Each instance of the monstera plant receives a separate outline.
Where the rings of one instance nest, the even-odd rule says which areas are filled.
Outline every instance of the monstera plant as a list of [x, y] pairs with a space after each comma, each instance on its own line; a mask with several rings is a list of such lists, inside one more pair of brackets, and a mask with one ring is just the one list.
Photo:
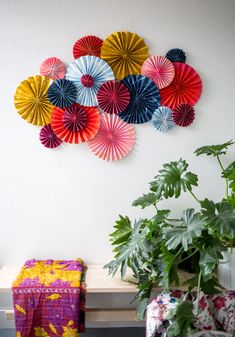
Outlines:
[[[207, 294], [219, 291], [220, 287], [217, 277], [216, 268], [223, 257], [222, 253], [235, 245], [235, 162], [233, 162], [225, 169], [220, 158], [225, 155], [233, 141], [218, 145], [204, 146], [194, 151], [197, 156], [203, 155], [212, 156], [217, 160], [221, 171], [221, 178], [225, 180], [225, 195], [223, 199], [216, 202], [207, 198], [199, 200], [194, 191], [198, 184], [198, 176], [188, 170], [188, 163], [183, 159], [165, 164], [150, 184], [150, 191], [133, 202], [133, 206], [138, 206], [142, 208], [152, 207], [154, 215], [150, 218], [144, 218], [133, 222], [126, 216], [120, 216], [114, 227], [114, 232], [110, 235], [115, 254], [114, 259], [105, 266], [113, 276], [119, 268], [123, 279], [128, 268], [132, 269], [139, 291], [137, 296], [139, 301], [137, 308], [137, 317], [142, 318], [154, 287], [160, 287], [165, 291], [171, 287], [179, 285], [179, 273], [180, 269], [188, 271], [190, 276], [185, 283], [189, 291], [197, 287], [197, 300], [201, 291]], [[187, 336], [187, 332], [196, 315], [192, 303], [183, 300], [177, 308], [175, 319], [173, 323], [168, 329], [168, 336]], [[161, 200], [172, 198], [179, 198], [183, 192], [188, 192], [198, 205], [197, 210], [190, 208], [183, 210], [181, 218], [172, 218], [170, 209], [161, 209]]]

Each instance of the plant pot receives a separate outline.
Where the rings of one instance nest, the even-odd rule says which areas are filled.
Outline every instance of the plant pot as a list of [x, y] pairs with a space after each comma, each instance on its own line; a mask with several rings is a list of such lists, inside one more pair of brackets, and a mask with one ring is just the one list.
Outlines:
[[235, 248], [233, 248], [232, 253], [230, 248], [225, 252], [223, 252], [223, 261], [222, 259], [220, 264], [219, 262], [218, 269], [218, 278], [220, 285], [227, 289], [234, 290], [235, 290]]

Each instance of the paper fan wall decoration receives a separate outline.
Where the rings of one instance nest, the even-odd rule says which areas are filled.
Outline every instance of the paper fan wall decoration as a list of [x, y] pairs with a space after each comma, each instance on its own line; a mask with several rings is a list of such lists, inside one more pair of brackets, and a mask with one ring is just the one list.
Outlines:
[[97, 57], [93, 56], [84, 56], [77, 59], [69, 65], [66, 74], [66, 78], [74, 83], [76, 87], [78, 92], [76, 102], [82, 105], [87, 106], [98, 106], [97, 97], [97, 93], [100, 86], [107, 81], [114, 80], [113, 72], [110, 66], [103, 60]]
[[185, 63], [186, 61], [186, 57], [185, 53], [182, 49], [176, 48], [174, 48], [167, 52], [166, 57], [168, 59], [172, 62], [178, 62]]
[[173, 80], [170, 85], [160, 90], [161, 100], [161, 105], [167, 106], [172, 109], [173, 109], [178, 105], [183, 103], [187, 103], [192, 106], [196, 104], [199, 99], [201, 95], [202, 89], [202, 82], [199, 76], [195, 70], [191, 67], [184, 63], [177, 62], [173, 63], [175, 71], [175, 75]]
[[62, 142], [62, 140], [57, 137], [52, 128], [50, 124], [46, 124], [41, 130], [39, 136], [39, 138], [42, 144], [43, 145], [48, 148], [55, 148], [59, 146]]
[[103, 42], [103, 40], [96, 36], [92, 35], [88, 35], [81, 38], [76, 41], [73, 47], [73, 54], [75, 59], [76, 59], [82, 56], [91, 55], [98, 57], [100, 57], [101, 49]]
[[58, 57], [50, 57], [44, 60], [39, 68], [41, 74], [29, 77], [17, 87], [14, 98], [15, 107], [20, 116], [28, 122], [35, 125], [42, 126], [39, 136], [42, 145], [48, 148], [55, 148], [63, 142], [78, 144], [84, 142], [89, 142], [89, 147], [94, 154], [104, 160], [119, 160], [126, 156], [133, 148], [135, 135], [133, 124], [139, 124], [150, 122], [157, 131], [167, 132], [177, 125], [183, 127], [190, 125], [194, 121], [195, 115], [194, 106], [200, 98], [202, 91], [202, 82], [199, 75], [190, 65], [186, 64], [186, 55], [183, 49], [177, 48], [170, 49], [165, 56], [157, 55], [149, 55], [147, 46], [143, 38], [135, 33], [127, 31], [119, 31], [111, 34], [103, 40], [95, 35], [87, 35], [80, 38], [73, 44], [73, 53], [74, 59], [66, 69], [65, 65]]
[[128, 105], [130, 101], [130, 93], [127, 87], [122, 83], [118, 81], [114, 80], [112, 81], [108, 81], [103, 84], [99, 89], [97, 95], [98, 102], [99, 106], [104, 112], [117, 114], [125, 110], [125, 109]]
[[47, 94], [48, 89], [51, 83], [49, 78], [47, 77], [37, 75], [28, 78], [22, 82], [17, 88], [15, 93], [14, 100], [15, 106], [20, 116], [28, 122], [35, 125], [42, 126], [50, 122], [50, 118], [53, 108], [53, 106], [48, 99]]
[[150, 56], [143, 64], [141, 70], [141, 74], [148, 77], [153, 80], [156, 85], [157, 85], [158, 89], [161, 89], [169, 85], [172, 81], [174, 77], [175, 72], [173, 64], [166, 58], [162, 56]]
[[58, 107], [54, 108], [51, 118], [51, 122], [52, 128], [56, 135], [65, 142], [77, 144], [91, 140], [95, 136], [99, 129], [100, 125], [100, 115], [98, 109], [95, 107], [85, 107], [75, 103], [71, 106], [67, 108], [63, 109]]
[[108, 114], [104, 113], [101, 118], [101, 123], [100, 128], [96, 136], [89, 142], [89, 146], [92, 152], [101, 159], [110, 161], [119, 160], [123, 158], [130, 152], [134, 145], [135, 137], [135, 132], [133, 126], [121, 120], [118, 115], [112, 114]]
[[127, 32], [115, 32], [108, 37], [103, 43], [101, 50], [101, 58], [105, 60], [111, 67], [115, 75], [116, 79], [120, 80], [128, 75], [132, 74], [140, 74], [141, 66], [148, 56], [148, 48], [143, 39], [135, 33]]
[[155, 129], [162, 132], [167, 132], [176, 126], [172, 118], [172, 113], [171, 109], [167, 107], [162, 106], [153, 112], [152, 122]]
[[180, 104], [174, 108], [172, 116], [174, 121], [178, 126], [185, 127], [189, 126], [194, 121], [195, 117], [195, 115], [194, 108], [188, 104]]
[[48, 58], [41, 64], [40, 69], [40, 74], [43, 76], [47, 76], [54, 80], [56, 80], [64, 78], [65, 72], [65, 67], [62, 61], [59, 59], [55, 57], [51, 57], [49, 58]]
[[147, 122], [151, 120], [153, 113], [160, 105], [160, 96], [159, 91], [154, 82], [150, 79], [142, 75], [129, 75], [121, 81], [129, 90], [131, 95], [130, 102], [126, 109], [123, 112], [119, 113], [120, 118], [124, 120], [125, 122], [130, 123], [138, 124]]
[[63, 108], [69, 106], [75, 102], [76, 102], [77, 95], [77, 91], [76, 87], [73, 82], [70, 81], [65, 79], [59, 79], [61, 80], [57, 80], [52, 83], [48, 90], [48, 97], [51, 103], [55, 106], [57, 106]]

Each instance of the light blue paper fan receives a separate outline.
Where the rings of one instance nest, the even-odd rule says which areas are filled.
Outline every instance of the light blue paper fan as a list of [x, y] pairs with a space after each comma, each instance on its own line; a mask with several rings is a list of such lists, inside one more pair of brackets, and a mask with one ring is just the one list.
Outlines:
[[162, 106], [160, 107], [154, 111], [152, 119], [152, 122], [155, 129], [162, 132], [167, 132], [176, 126], [173, 120], [172, 119], [172, 112], [170, 108], [163, 106]]
[[113, 72], [110, 66], [103, 60], [98, 57], [87, 55], [89, 56], [83, 56], [77, 59], [70, 64], [67, 70], [65, 77], [74, 83], [78, 91], [77, 98], [76, 102], [84, 106], [98, 106], [97, 97], [97, 93], [100, 86], [107, 81], [115, 79]]

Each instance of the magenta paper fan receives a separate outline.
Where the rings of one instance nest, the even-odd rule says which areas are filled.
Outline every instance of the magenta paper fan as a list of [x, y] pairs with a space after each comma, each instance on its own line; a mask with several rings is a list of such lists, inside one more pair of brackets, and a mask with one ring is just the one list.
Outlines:
[[57, 136], [54, 132], [51, 126], [51, 124], [46, 124], [41, 130], [39, 136], [39, 138], [42, 144], [43, 145], [48, 148], [55, 148], [59, 146], [62, 142], [63, 141], [59, 138]]
[[48, 58], [41, 64], [40, 69], [40, 73], [42, 76], [46, 76], [52, 78], [50, 79], [56, 80], [64, 78], [65, 72], [65, 67], [62, 61], [59, 59], [55, 57], [52, 57]]
[[159, 90], [169, 85], [172, 81], [174, 77], [175, 72], [174, 67], [171, 61], [166, 58], [162, 56], [150, 56], [143, 64], [141, 70], [141, 74], [149, 78], [154, 81]]
[[117, 114], [120, 112], [124, 111], [128, 105], [130, 101], [130, 93], [127, 87], [122, 83], [116, 80], [111, 80], [106, 82], [100, 87], [98, 91], [97, 96], [98, 103], [101, 109], [105, 112], [113, 114]]
[[101, 159], [110, 161], [119, 160], [126, 156], [132, 149], [134, 145], [135, 137], [135, 131], [132, 125], [125, 122], [121, 119], [115, 114], [108, 114], [104, 113], [101, 118], [101, 123], [100, 128], [98, 132], [94, 138], [89, 142], [89, 146], [92, 152]]

